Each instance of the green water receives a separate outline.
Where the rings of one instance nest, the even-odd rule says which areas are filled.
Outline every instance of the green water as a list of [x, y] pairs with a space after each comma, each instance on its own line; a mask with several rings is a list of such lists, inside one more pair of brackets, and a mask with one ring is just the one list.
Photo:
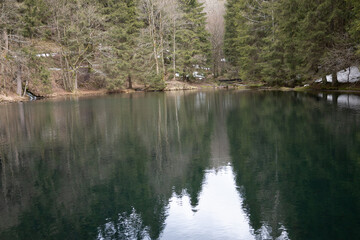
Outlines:
[[298, 93], [264, 92], [209, 91], [205, 92], [187, 92], [139, 94], [0, 105], [0, 239], [207, 239], [360, 239], [360, 97], [343, 95], [339, 97]]

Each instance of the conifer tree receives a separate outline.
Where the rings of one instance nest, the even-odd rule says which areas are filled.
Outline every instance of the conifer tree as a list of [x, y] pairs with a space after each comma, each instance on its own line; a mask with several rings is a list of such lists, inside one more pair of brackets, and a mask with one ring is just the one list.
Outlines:
[[196, 0], [192, 0], [188, 1], [182, 0], [180, 2], [181, 9], [184, 13], [183, 17], [185, 24], [182, 29], [178, 31], [176, 36], [178, 48], [177, 49], [178, 62], [177, 67], [178, 67], [178, 71], [184, 80], [188, 80], [192, 77], [192, 73], [197, 70], [201, 72], [201, 68], [205, 68], [209, 65], [209, 61], [211, 54], [211, 47], [209, 38], [209, 34], [205, 28], [206, 24], [206, 15], [203, 11], [204, 8], [202, 3], [200, 3]]
[[283, 76], [284, 80], [289, 79], [297, 79], [299, 73], [301, 73], [302, 58], [302, 54], [297, 53], [304, 49], [300, 49], [301, 43], [300, 39], [302, 35], [300, 31], [300, 23], [302, 20], [305, 13], [304, 11], [304, 7], [302, 7], [302, 2], [298, 0], [281, 0], [278, 2], [277, 13], [278, 35], [277, 35], [279, 44], [281, 44], [282, 48], [282, 64]]
[[25, 0], [24, 3], [24, 7], [22, 15], [22, 20], [24, 24], [24, 36], [32, 38], [36, 35], [40, 35], [41, 31], [40, 27], [47, 24], [47, 21], [49, 17], [49, 9], [45, 1], [46, 0]]
[[[275, 0], [269, 1], [253, 0], [229, 0], [227, 5], [225, 43], [225, 51], [228, 62], [237, 67], [240, 77], [249, 80], [263, 80], [269, 83], [283, 84], [288, 81], [301, 82], [302, 79], [308, 79], [333, 73], [336, 85], [336, 72], [349, 66], [355, 61], [353, 46], [359, 38], [356, 19], [358, 14], [353, 11], [358, 8], [357, 1], [331, 0], [321, 0], [317, 1], [305, 0]], [[354, 39], [349, 39], [348, 28]]]
[[[234, 63], [239, 66], [238, 73], [240, 78], [261, 81], [261, 75], [263, 59], [267, 57], [268, 52], [262, 52], [264, 47], [269, 47], [273, 38], [273, 23], [271, 17], [267, 11], [272, 6], [266, 6], [266, 4], [272, 4], [265, 1], [258, 1], [254, 0], [248, 1], [243, 0], [237, 1], [233, 0], [228, 2], [227, 9], [227, 14], [225, 17], [226, 22], [225, 45], [225, 53], [230, 63]], [[267, 40], [269, 45], [265, 45]], [[235, 27], [235, 31], [231, 29]], [[229, 35], [228, 31], [232, 31]]]
[[350, 3], [350, 7], [352, 10], [351, 18], [352, 22], [350, 24], [350, 33], [356, 45], [357, 53], [360, 57], [360, 1], [354, 0], [348, 0], [349, 5]]
[[101, 1], [103, 8], [103, 13], [106, 19], [106, 27], [108, 28], [106, 44], [110, 49], [108, 57], [106, 60], [106, 67], [107, 76], [109, 79], [109, 88], [113, 89], [118, 88], [127, 80], [129, 88], [132, 88], [132, 78], [137, 69], [136, 67], [137, 41], [139, 35], [139, 31], [142, 26], [142, 22], [140, 22], [137, 7], [137, 0], [122, 0], [118, 1], [114, 0]]

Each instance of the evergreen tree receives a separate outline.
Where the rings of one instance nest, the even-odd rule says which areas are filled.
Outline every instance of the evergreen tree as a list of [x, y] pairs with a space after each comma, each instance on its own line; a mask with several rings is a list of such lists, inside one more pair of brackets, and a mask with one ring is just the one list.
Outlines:
[[225, 51], [228, 62], [237, 67], [240, 77], [249, 80], [261, 80], [271, 83], [282, 84], [288, 81], [297, 82], [302, 79], [309, 79], [331, 73], [336, 77], [336, 72], [349, 66], [354, 59], [353, 54], [353, 46], [355, 41], [348, 37], [347, 30], [350, 22], [350, 31], [356, 40], [357, 27], [355, 10], [357, 5], [353, 1], [335, 0], [303, 1], [297, 0], [247, 1], [243, 0], [239, 1], [229, 0], [227, 7], [226, 20]]
[[262, 44], [259, 55], [261, 79], [271, 84], [282, 84], [284, 76], [283, 63], [283, 48], [282, 43], [279, 38], [278, 19], [278, 1], [273, 0], [271, 1], [263, 1], [259, 8], [262, 18], [261, 25], [263, 28], [262, 35], [263, 33], [263, 39]]
[[178, 64], [177, 62], [178, 71], [181, 75], [184, 80], [188, 80], [193, 77], [192, 75], [194, 71], [201, 71], [201, 68], [207, 67], [209, 65], [209, 61], [211, 54], [211, 47], [209, 39], [209, 34], [205, 28], [206, 24], [206, 15], [203, 11], [203, 3], [200, 3], [196, 0], [192, 0], [188, 1], [182, 0], [180, 2], [181, 9], [184, 13], [184, 16], [183, 16], [185, 24], [181, 30], [177, 31], [177, 52]]
[[25, 0], [24, 3], [24, 8], [22, 14], [22, 20], [24, 24], [24, 36], [32, 38], [36, 35], [40, 34], [41, 32], [40, 27], [47, 24], [47, 20], [49, 16], [49, 9], [45, 1], [46, 0]]
[[295, 0], [279, 0], [277, 9], [278, 29], [277, 27], [278, 34], [277, 36], [279, 44], [282, 46], [282, 66], [284, 80], [289, 79], [297, 79], [301, 70], [302, 59], [302, 55], [297, 52], [301, 51], [300, 47], [301, 43], [300, 36], [301, 38], [300, 27], [300, 22], [303, 18], [305, 14], [304, 9], [301, 5], [301, 1]]
[[118, 88], [124, 83], [125, 79], [128, 79], [130, 89], [132, 86], [132, 76], [136, 70], [136, 52], [137, 39], [139, 35], [139, 31], [142, 26], [142, 22], [139, 21], [139, 15], [137, 9], [137, 0], [123, 0], [119, 1], [113, 0], [100, 1], [103, 5], [103, 13], [106, 19], [106, 27], [108, 28], [106, 45], [111, 48], [110, 58], [106, 59], [106, 69], [109, 79], [109, 88], [113, 89]]
[[[243, 36], [246, 34], [239, 31], [240, 26], [245, 27], [244, 25], [245, 21], [240, 16], [241, 2], [234, 0], [230, 0], [227, 2], [226, 9], [227, 9], [225, 17], [225, 22], [224, 51], [226, 58], [227, 62], [228, 62], [234, 66], [239, 66], [240, 69], [243, 62], [238, 60], [240, 60], [240, 52], [238, 46], [244, 43], [240, 41], [239, 36]], [[244, 38], [240, 39], [244, 41]]]
[[[273, 23], [274, 12], [269, 11], [272, 7], [273, 2], [259, 1], [244, 1], [246, 0], [236, 1], [228, 1], [227, 10], [227, 14], [225, 17], [226, 22], [225, 45], [225, 53], [229, 62], [238, 66], [238, 73], [241, 78], [251, 80], [262, 80], [261, 72], [264, 66], [264, 59], [271, 57], [268, 52], [263, 51], [270, 51], [272, 42], [274, 40], [273, 31], [274, 24]], [[228, 31], [232, 32], [229, 35]]]
[[350, 6], [350, 9], [352, 9], [351, 16], [350, 14], [351, 19], [349, 31], [353, 39], [353, 43], [354, 41], [356, 46], [357, 52], [357, 54], [360, 55], [360, 2], [356, 0], [349, 0], [347, 1]]

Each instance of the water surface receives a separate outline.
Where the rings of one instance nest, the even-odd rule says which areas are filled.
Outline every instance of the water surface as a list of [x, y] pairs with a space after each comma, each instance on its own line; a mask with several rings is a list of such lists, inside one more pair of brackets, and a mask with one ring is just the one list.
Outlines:
[[189, 92], [136, 94], [0, 105], [0, 239], [284, 239], [360, 239], [360, 97], [353, 95], [341, 95], [268, 92], [207, 91], [203, 92]]

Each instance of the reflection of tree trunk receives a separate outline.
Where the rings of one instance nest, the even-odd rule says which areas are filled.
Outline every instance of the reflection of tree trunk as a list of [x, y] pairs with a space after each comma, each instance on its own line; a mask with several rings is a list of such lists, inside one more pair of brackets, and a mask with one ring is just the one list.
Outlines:
[[175, 111], [176, 117], [177, 131], [178, 139], [179, 147], [181, 143], [180, 132], [179, 122], [178, 113], [178, 102], [176, 96], [175, 99]]
[[19, 113], [20, 121], [22, 129], [25, 129], [25, 120], [24, 111], [24, 107], [22, 103], [20, 104], [19, 105]]
[[14, 162], [16, 167], [20, 166], [19, 165], [19, 153], [16, 145], [15, 144], [15, 148], [14, 152], [15, 150], [15, 155]]
[[170, 147], [168, 135], [168, 122], [167, 118], [168, 116], [167, 109], [168, 111], [167, 106], [166, 96], [164, 93], [163, 97], [164, 101], [164, 123], [165, 133], [164, 131], [165, 137], [165, 144], [166, 142], [165, 151], [166, 149], [165, 155], [165, 159], [168, 159], [170, 155]]
[[[8, 212], [7, 195], [7, 167], [9, 164], [8, 160], [6, 157], [7, 153], [9, 154], [10, 150], [8, 152], [0, 152], [1, 168], [2, 172], [1, 173], [2, 178], [1, 181], [2, 190], [4, 198], [4, 200], [6, 208], [6, 212]], [[9, 142], [11, 142], [11, 139], [12, 135], [10, 132], [10, 131], [9, 127], [6, 127], [5, 130], [5, 136], [7, 136], [7, 139], [5, 139]], [[6, 115], [6, 122], [8, 123], [10, 122], [8, 109], [6, 108], [5, 107], [5, 111], [0, 114], [4, 114], [5, 117]]]
[[159, 169], [161, 169], [162, 155], [162, 151], [161, 134], [161, 106], [160, 101], [159, 99], [158, 106], [158, 135], [157, 152], [156, 154], [159, 165]]
[[338, 94], [333, 94], [332, 97], [332, 101], [334, 105], [337, 105], [338, 103]]
[[6, 212], [8, 212], [7, 195], [7, 184], [6, 169], [6, 165], [5, 158], [2, 153], [0, 156], [1, 165], [2, 173], [1, 171], [2, 180], [1, 178], [2, 186], [2, 191], [4, 199], [5, 206]]
[[164, 121], [165, 139], [167, 147], [169, 145], [168, 138], [168, 132], [167, 117], [167, 107], [166, 96], [164, 93], [163, 97], [164, 101]]
[[323, 98], [326, 102], [327, 100], [327, 94], [325, 93], [323, 93]]

